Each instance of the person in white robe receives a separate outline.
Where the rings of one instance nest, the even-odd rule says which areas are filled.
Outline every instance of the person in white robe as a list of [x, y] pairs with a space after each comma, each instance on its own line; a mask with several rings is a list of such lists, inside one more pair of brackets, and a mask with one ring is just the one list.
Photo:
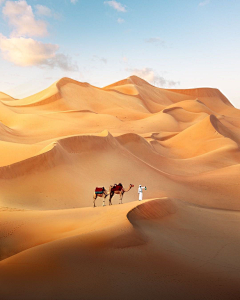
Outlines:
[[143, 199], [143, 189], [147, 190], [146, 189], [146, 186], [143, 186], [139, 185], [138, 191], [139, 197], [139, 201], [142, 201]]

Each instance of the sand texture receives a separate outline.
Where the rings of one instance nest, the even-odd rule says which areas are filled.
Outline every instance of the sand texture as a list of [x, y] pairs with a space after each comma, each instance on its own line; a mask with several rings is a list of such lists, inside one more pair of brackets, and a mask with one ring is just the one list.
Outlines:
[[[240, 294], [240, 178], [240, 113], [218, 89], [202, 88], [179, 90], [157, 88], [138, 77], [132, 76], [126, 79], [102, 88], [96, 87], [67, 78], [63, 78], [41, 92], [23, 99], [15, 99], [0, 92], [0, 300], [6, 300], [137, 299], [141, 300], [168, 299], [238, 299]], [[102, 198], [97, 198], [95, 209], [93, 205], [94, 188], [103, 186], [108, 190], [109, 186], [120, 182], [124, 185], [123, 204], [119, 205], [119, 194], [113, 197], [111, 206], [102, 207]], [[142, 203], [138, 200], [137, 189], [139, 184], [147, 186]], [[129, 191], [130, 184], [135, 185]]]

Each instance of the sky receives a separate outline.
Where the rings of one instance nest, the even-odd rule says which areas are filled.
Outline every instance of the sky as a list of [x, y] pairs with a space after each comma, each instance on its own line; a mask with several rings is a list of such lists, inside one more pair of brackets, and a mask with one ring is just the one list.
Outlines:
[[218, 88], [230, 101], [236, 107], [240, 109], [240, 0], [122, 0], [118, 1], [92, 0], [28, 0], [12, 1], [0, 0], [0, 90], [16, 98], [20, 98], [28, 96], [46, 88], [62, 77], [69, 77], [82, 82], [87, 82], [95, 86], [102, 87], [131, 76], [136, 75], [161, 88], [184, 88], [209, 87]]

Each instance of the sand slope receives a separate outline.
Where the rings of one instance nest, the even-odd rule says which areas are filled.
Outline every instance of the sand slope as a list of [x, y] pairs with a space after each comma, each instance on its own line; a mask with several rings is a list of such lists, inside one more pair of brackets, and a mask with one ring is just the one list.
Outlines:
[[[177, 90], [156, 88], [135, 75], [102, 88], [63, 77], [43, 91], [29, 97], [18, 100], [0, 92], [0, 280], [1, 284], [0, 299], [34, 299], [62, 299], [235, 299], [239, 295], [240, 263], [238, 254], [240, 249], [238, 229], [240, 218], [240, 185], [237, 180], [240, 169], [240, 113], [219, 90], [208, 88]], [[96, 200], [97, 208], [93, 208], [93, 194], [96, 186], [108, 187], [120, 181], [126, 190], [131, 183], [135, 186], [124, 194], [123, 205], [119, 205], [118, 194], [113, 197], [113, 206], [102, 207], [102, 198]], [[142, 203], [138, 202], [137, 188], [139, 184], [148, 186]]]
[[[5, 299], [26, 299], [31, 299], [34, 293], [34, 299], [50, 299], [54, 296], [58, 299], [124, 299], [158, 299], [159, 295], [166, 299], [202, 299], [210, 296], [214, 299], [233, 299], [239, 294], [239, 249], [238, 234], [234, 228], [239, 225], [240, 219], [238, 213], [213, 210], [194, 206], [174, 200], [165, 198], [142, 202], [141, 206], [136, 202], [113, 207], [57, 211], [48, 211], [39, 213], [28, 211], [5, 211], [3, 215], [14, 226], [14, 230], [10, 231], [11, 225], [5, 224], [5, 236], [9, 235], [15, 239], [15, 250], [22, 251], [17, 254], [3, 260], [0, 264], [0, 273], [2, 285], [1, 296]], [[12, 245], [5, 245], [10, 253]], [[204, 223], [200, 220], [204, 215]]]

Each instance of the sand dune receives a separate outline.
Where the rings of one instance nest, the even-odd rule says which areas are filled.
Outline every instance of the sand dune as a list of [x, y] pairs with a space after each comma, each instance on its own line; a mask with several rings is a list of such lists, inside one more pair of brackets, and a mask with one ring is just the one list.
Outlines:
[[[199, 299], [208, 298], [209, 294], [214, 298], [221, 299], [234, 299], [239, 292], [238, 282], [239, 270], [237, 266], [239, 245], [235, 228], [240, 222], [239, 215], [228, 212], [212, 210], [191, 205], [171, 199], [164, 198], [142, 203], [140, 206], [135, 202], [116, 207], [100, 208], [95, 209], [91, 208], [77, 210], [55, 211], [38, 213], [29, 211], [6, 212], [15, 223], [15, 230], [8, 232], [9, 228], [5, 229], [7, 235], [16, 236], [15, 244], [22, 247], [19, 253], [3, 260], [0, 265], [0, 273], [2, 285], [1, 294], [5, 299], [21, 299], [23, 294], [25, 299], [32, 299], [33, 292], [37, 290], [35, 299], [51, 298], [53, 293], [58, 299], [64, 299], [68, 297], [72, 299], [100, 298], [113, 299], [117, 294], [117, 298], [138, 299], [155, 299], [160, 295], [168, 299]], [[26, 240], [25, 236], [30, 236], [32, 244]], [[47, 221], [48, 225], [47, 231], [43, 226]], [[204, 214], [204, 223], [199, 220]], [[29, 249], [24, 251], [24, 246]]]
[[[217, 150], [208, 152], [197, 156], [188, 158], [182, 159], [178, 157], [174, 158], [165, 156], [156, 151], [156, 145], [153, 140], [159, 140], [158, 136], [154, 135], [151, 143], [147, 143], [145, 139], [135, 134], [127, 134], [118, 137], [117, 140], [126, 148], [132, 153], [136, 156], [142, 160], [158, 169], [170, 174], [175, 175], [192, 175], [207, 172], [212, 170], [224, 168], [231, 165], [240, 164], [240, 155], [238, 149], [235, 144], [231, 147], [223, 147]], [[172, 138], [170, 136], [168, 139]]]
[[14, 98], [9, 95], [6, 94], [2, 92], [0, 92], [0, 100], [11, 101], [12, 100], [16, 100]]
[[[137, 76], [130, 77], [102, 88], [63, 77], [41, 92], [19, 100], [0, 92], [0, 280], [1, 284], [0, 299], [151, 299], [236, 299], [239, 295], [240, 264], [239, 255], [240, 246], [237, 229], [240, 221], [240, 185], [237, 180], [240, 169], [240, 113], [219, 90], [210, 88], [183, 89], [164, 89], [155, 87]], [[123, 194], [123, 205], [119, 205], [119, 195], [114, 195], [111, 206], [102, 207], [102, 197], [96, 200], [97, 207], [93, 209], [93, 194], [96, 186], [108, 188], [119, 181], [127, 191], [130, 184], [135, 186]], [[139, 203], [137, 189], [139, 184], [148, 186], [144, 193], [144, 201]]]
[[[239, 164], [239, 154], [238, 150], [239, 138], [238, 129], [240, 125], [235, 116], [239, 113], [219, 90], [206, 88], [185, 90], [166, 90], [157, 88], [135, 76], [133, 76], [102, 89], [67, 78], [61, 79], [45, 90], [35, 95], [19, 100], [3, 101], [4, 119], [0, 129], [2, 143], [0, 175], [1, 179], [1, 203], [8, 206], [13, 201], [15, 207], [52, 209], [56, 208], [90, 206], [94, 185], [109, 185], [127, 178], [125, 185], [142, 181], [151, 185], [148, 196], [152, 197], [177, 194], [168, 191], [174, 190], [185, 178], [171, 176], [186, 176], [195, 175]], [[22, 184], [23, 178], [29, 180], [29, 185], [36, 186], [35, 181], [39, 187], [38, 201], [32, 200], [34, 188]], [[70, 193], [63, 193], [62, 189], [57, 188], [62, 180]], [[133, 201], [137, 196], [136, 191], [133, 197], [128, 194], [126, 201]], [[99, 136], [105, 129], [110, 133], [106, 136]], [[86, 200], [78, 200], [80, 195], [87, 195]], [[39, 191], [47, 191], [48, 197], [41, 195]], [[128, 168], [132, 170], [126, 178], [125, 173]], [[56, 180], [50, 185], [52, 176]], [[45, 187], [46, 181], [49, 181], [49, 187]], [[154, 176], [156, 180], [148, 181]], [[185, 199], [183, 194], [178, 198]], [[25, 198], [25, 204], [21, 199]], [[227, 112], [226, 116], [221, 114]]]
[[205, 153], [219, 149], [223, 147], [238, 147], [237, 143], [231, 138], [229, 138], [233, 136], [230, 130], [225, 127], [214, 115], [210, 115], [201, 121], [187, 128], [183, 131], [171, 138], [166, 141], [160, 143], [165, 147], [171, 148], [170, 153], [172, 152], [176, 155], [185, 158], [201, 155]]

